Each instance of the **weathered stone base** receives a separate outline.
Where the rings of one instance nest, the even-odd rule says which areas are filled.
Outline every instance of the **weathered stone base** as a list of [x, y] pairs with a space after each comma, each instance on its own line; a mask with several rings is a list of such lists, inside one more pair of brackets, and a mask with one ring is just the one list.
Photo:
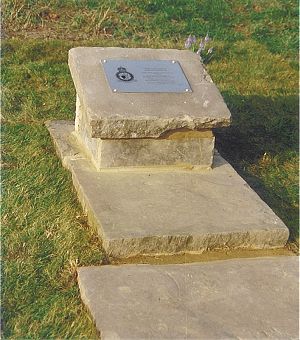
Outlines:
[[69, 122], [60, 121], [47, 123], [47, 125], [63, 163], [72, 173], [73, 181], [78, 193], [79, 198], [87, 213], [90, 222], [97, 227], [108, 255], [112, 257], [125, 257], [143, 254], [170, 254], [184, 252], [201, 252], [214, 249], [258, 248], [275, 248], [284, 246], [290, 233], [285, 225], [234, 170], [227, 162], [218, 155], [215, 156], [213, 170], [201, 171], [172, 171], [172, 168], [166, 168], [167, 172], [144, 169], [140, 171], [132, 172], [125, 168], [108, 172], [98, 172], [80, 150], [72, 137], [75, 125]]
[[299, 335], [298, 281], [299, 275], [299, 265], [297, 256], [287, 257], [240, 259], [204, 263], [169, 265], [137, 265], [86, 267], [78, 268], [78, 280], [82, 299], [89, 309], [101, 334], [101, 340], [114, 339], [265, 339], [298, 339]]
[[196, 166], [200, 168], [210, 168], [212, 164], [214, 149], [214, 143], [215, 139], [211, 130], [195, 131], [181, 129], [177, 131], [171, 131], [158, 138], [103, 139], [90, 137], [89, 125], [83, 108], [77, 95], [75, 130], [75, 135], [93, 163], [98, 170], [109, 168], [119, 167], [166, 166], [172, 165], [177, 166]]

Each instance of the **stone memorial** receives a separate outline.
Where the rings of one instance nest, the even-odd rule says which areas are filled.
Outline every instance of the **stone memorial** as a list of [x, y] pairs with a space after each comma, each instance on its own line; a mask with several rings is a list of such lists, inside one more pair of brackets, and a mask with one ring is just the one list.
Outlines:
[[69, 65], [77, 94], [75, 123], [64, 121], [48, 121], [47, 125], [63, 163], [72, 173], [73, 181], [90, 223], [97, 228], [107, 254], [112, 257], [124, 257], [142, 254], [168, 254], [184, 252], [201, 252], [213, 249], [257, 248], [275, 248], [285, 246], [289, 233], [285, 225], [232, 168], [214, 149], [215, 140], [212, 128], [230, 125], [231, 115], [217, 88], [195, 54], [189, 51], [169, 50], [87, 47], [79, 47], [69, 51]]
[[[69, 65], [76, 90], [76, 121], [52, 121], [46, 123], [62, 162], [71, 172], [74, 185], [92, 227], [96, 227], [103, 242], [103, 246], [109, 258], [121, 258], [142, 255], [196, 253], [217, 249], [227, 250], [241, 248], [256, 249], [279, 248], [284, 246], [289, 236], [288, 228], [220, 155], [214, 148], [213, 128], [229, 126], [231, 115], [218, 90], [195, 54], [189, 51], [115, 48], [83, 47], [69, 50]], [[210, 263], [163, 265], [136, 265], [85, 267], [78, 268], [78, 281], [82, 299], [87, 306], [103, 339], [128, 339], [136, 338], [163, 339], [228, 338], [297, 337], [297, 320], [296, 285], [298, 262], [295, 256], [278, 258], [219, 261]]]
[[104, 48], [77, 48], [70, 51], [69, 64], [77, 93], [75, 131], [80, 141], [98, 170], [119, 167], [189, 166], [203, 168], [209, 168], [212, 164], [214, 145], [213, 127], [227, 126], [230, 122], [230, 114], [217, 89], [201, 65], [198, 56], [188, 51], [140, 49]]

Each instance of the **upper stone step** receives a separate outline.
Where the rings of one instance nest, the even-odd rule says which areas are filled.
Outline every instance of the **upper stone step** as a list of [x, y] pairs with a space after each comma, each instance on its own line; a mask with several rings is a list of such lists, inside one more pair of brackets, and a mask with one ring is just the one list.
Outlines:
[[82, 104], [87, 124], [86, 128], [90, 137], [119, 139], [120, 138], [157, 138], [167, 131], [184, 128], [195, 130], [208, 129], [230, 125], [231, 115], [220, 93], [201, 63], [197, 54], [187, 50], [165, 49], [125, 48], [80, 47], [69, 50], [69, 65], [79, 99]]

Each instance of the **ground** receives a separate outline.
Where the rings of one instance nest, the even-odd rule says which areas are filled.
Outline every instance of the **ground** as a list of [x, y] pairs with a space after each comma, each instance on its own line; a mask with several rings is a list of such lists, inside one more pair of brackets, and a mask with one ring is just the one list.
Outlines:
[[[76, 46], [105, 46], [171, 48], [184, 48], [184, 41], [190, 33], [202, 38], [208, 33], [212, 37], [213, 57], [206, 67], [222, 94], [233, 116], [232, 126], [228, 129], [215, 131], [219, 151], [248, 182], [288, 226], [291, 235], [288, 248], [297, 251], [298, 247], [298, 9], [295, 1], [214, 0], [210, 1], [180, 0], [68, 1], [6, 0], [3, 5], [2, 81], [3, 85], [2, 110], [2, 174], [3, 184], [2, 233], [4, 239], [2, 252], [5, 263], [2, 268], [3, 328], [3, 338], [94, 338], [98, 336], [89, 315], [81, 304], [76, 279], [76, 267], [84, 265], [98, 265], [107, 261], [96, 232], [87, 225], [86, 218], [78, 202], [69, 173], [61, 166], [44, 123], [48, 119], [74, 119], [75, 103], [75, 91], [67, 65], [67, 54], [69, 49]], [[178, 262], [187, 261], [191, 257], [179, 257]], [[191, 261], [202, 259], [198, 256]]]

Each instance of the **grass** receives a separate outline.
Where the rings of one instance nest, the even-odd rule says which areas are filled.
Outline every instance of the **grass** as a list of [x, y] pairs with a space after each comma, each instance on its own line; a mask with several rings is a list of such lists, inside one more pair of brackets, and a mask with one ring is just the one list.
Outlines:
[[2, 249], [5, 262], [3, 269], [4, 284], [2, 294], [4, 305], [4, 334], [6, 338], [49, 338], [61, 336], [72, 339], [78, 334], [83, 334], [90, 339], [96, 336], [90, 319], [82, 307], [80, 301], [75, 298], [79, 296], [76, 280], [76, 266], [84, 264], [99, 264], [104, 257], [101, 247], [101, 243], [94, 231], [89, 229], [71, 184], [70, 176], [62, 167], [56, 156], [47, 132], [41, 124], [7, 123], [3, 132], [5, 140], [3, 160], [5, 165], [3, 171], [5, 200], [3, 205], [2, 226], [2, 235], [5, 241]]
[[224, 156], [284, 221], [291, 231], [290, 245], [298, 244], [298, 87], [297, 41], [298, 9], [294, 1], [263, 1], [237, 0], [233, 1], [155, 0], [98, 1], [94, 0], [63, 1], [5, 0], [3, 14], [6, 38], [2, 46], [2, 67], [3, 96], [2, 100], [3, 128], [2, 177], [3, 181], [2, 234], [4, 240], [2, 252], [5, 263], [2, 268], [3, 330], [3, 338], [94, 338], [98, 336], [91, 320], [81, 303], [76, 280], [77, 265], [97, 265], [106, 259], [98, 235], [87, 224], [85, 216], [77, 200], [69, 173], [63, 169], [56, 155], [49, 135], [43, 124], [47, 119], [74, 119], [75, 92], [67, 64], [67, 52], [73, 46], [111, 46], [183, 48], [184, 39], [190, 33], [203, 36], [209, 31], [215, 48], [214, 58], [207, 68], [222, 94], [232, 113], [233, 121], [229, 129], [216, 131], [218, 148]]

